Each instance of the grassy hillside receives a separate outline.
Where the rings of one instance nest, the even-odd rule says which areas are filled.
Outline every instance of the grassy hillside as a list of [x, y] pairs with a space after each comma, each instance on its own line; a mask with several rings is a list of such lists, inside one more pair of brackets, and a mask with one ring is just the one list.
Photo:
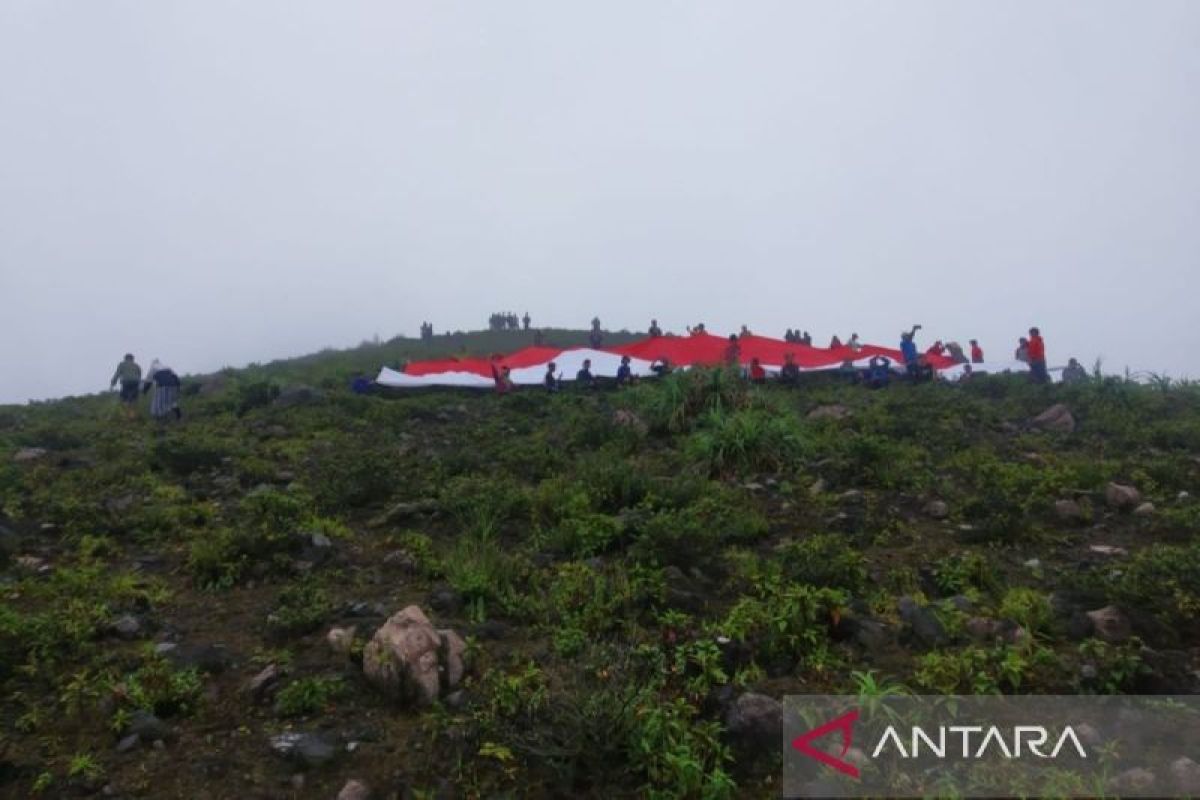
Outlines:
[[[778, 794], [778, 740], [767, 701], [744, 703], [746, 694], [922, 692], [1196, 692], [1200, 655], [1200, 398], [1194, 387], [1146, 387], [1114, 379], [1075, 386], [1034, 386], [1018, 378], [985, 378], [964, 386], [900, 386], [874, 393], [815, 375], [803, 388], [748, 387], [726, 372], [700, 370], [620, 391], [493, 394], [443, 391], [356, 397], [345, 388], [350, 377], [405, 358], [511, 349], [529, 342], [526, 333], [365, 346], [188, 381], [182, 424], [124, 420], [108, 395], [0, 410], [0, 644], [0, 796], [58, 796], [108, 791], [119, 797], [333, 797], [348, 778], [361, 778], [380, 797], [564, 796], [773, 797]], [[363, 648], [387, 617], [412, 604], [468, 640], [467, 673], [459, 687], [425, 709], [392, 700], [363, 677]], [[1075, 430], [1047, 430], [1031, 420], [1057, 402], [1073, 414]], [[288, 731], [306, 735], [302, 752], [278, 753], [271, 740]], [[552, 344], [579, 343], [582, 332], [553, 332]], [[1135, 499], [1109, 482], [1137, 488]]]

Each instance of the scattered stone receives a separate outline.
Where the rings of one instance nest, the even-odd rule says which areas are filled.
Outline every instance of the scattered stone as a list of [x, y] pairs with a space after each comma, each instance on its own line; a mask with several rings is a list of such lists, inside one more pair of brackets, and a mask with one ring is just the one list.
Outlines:
[[749, 491], [754, 492], [758, 492], [763, 491], [764, 487], [763, 484], [756, 482], [748, 482], [743, 484], [743, 488]]
[[818, 496], [827, 490], [828, 484], [823, 478], [819, 478], [811, 484], [808, 491], [810, 496]]
[[163, 656], [177, 649], [178, 645], [173, 642], [160, 642], [155, 644], [153, 650], [156, 655]]
[[1138, 506], [1142, 497], [1136, 488], [1111, 481], [1107, 486], [1105, 492], [1106, 501], [1109, 506], [1118, 510], [1129, 510]]
[[1003, 624], [998, 620], [979, 616], [968, 619], [964, 624], [964, 630], [974, 639], [981, 642], [991, 642], [1000, 635], [1003, 629]]
[[166, 652], [166, 657], [177, 667], [185, 669], [192, 668], [211, 674], [218, 674], [223, 672], [231, 666], [234, 660], [223, 645], [208, 645], [181, 644]]
[[924, 506], [924, 513], [931, 518], [940, 520], [946, 518], [949, 514], [949, 507], [944, 501], [938, 500], [932, 500]]
[[13, 462], [20, 463], [26, 463], [38, 460], [48, 455], [48, 449], [37, 447], [25, 447], [19, 449], [12, 457]]
[[369, 787], [362, 781], [356, 779], [352, 779], [347, 781], [338, 794], [336, 800], [370, 800], [371, 794]]
[[725, 715], [726, 727], [730, 734], [748, 741], [752, 746], [759, 747], [773, 746], [777, 744], [781, 735], [783, 713], [781, 704], [775, 699], [765, 695], [747, 692], [739, 696], [728, 708]]
[[960, 594], [949, 597], [949, 601], [958, 611], [966, 612], [974, 608], [975, 604], [970, 598], [965, 595]]
[[1075, 419], [1066, 405], [1060, 403], [1052, 406], [1044, 411], [1032, 420], [1032, 426], [1045, 430], [1063, 433], [1073, 433], [1076, 427]]
[[281, 677], [281, 672], [276, 664], [270, 664], [253, 677], [246, 685], [244, 691], [256, 702], [261, 702], [268, 698], [275, 690]]
[[856, 489], [850, 489], [839, 495], [839, 499], [842, 503], [853, 504], [862, 502], [864, 498], [864, 494], [862, 490]]
[[1057, 517], [1062, 521], [1076, 523], [1086, 521], [1087, 517], [1082, 507], [1077, 501], [1069, 499], [1060, 499], [1054, 503], [1054, 510]]
[[126, 734], [139, 736], [144, 741], [157, 741], [172, 738], [173, 732], [169, 726], [153, 714], [144, 710], [133, 711], [130, 717], [126, 730]]
[[1177, 792], [1184, 796], [1196, 797], [1200, 795], [1200, 764], [1184, 755], [1170, 764], [1170, 770]]
[[444, 691], [454, 688], [462, 677], [464, 669], [463, 661], [466, 645], [458, 635], [449, 630], [437, 631], [419, 606], [407, 607], [391, 617], [376, 632], [363, 651], [363, 671], [367, 679], [386, 694], [403, 702], [428, 705], [436, 701]]
[[29, 572], [40, 573], [48, 572], [51, 568], [48, 564], [45, 559], [35, 556], [23, 555], [16, 558], [16, 564], [23, 569]]
[[1024, 566], [1032, 570], [1039, 570], [1042, 566], [1039, 558], [1031, 558], [1024, 562]]
[[314, 732], [288, 732], [271, 737], [270, 744], [273, 751], [284, 758], [302, 763], [308, 766], [319, 766], [332, 760], [338, 751], [333, 742], [323, 734]]
[[1120, 642], [1128, 639], [1132, 634], [1132, 627], [1128, 619], [1120, 609], [1111, 605], [1103, 608], [1087, 612], [1087, 616], [1091, 621], [1096, 637], [1108, 642]]
[[1142, 768], [1133, 768], [1120, 773], [1114, 780], [1114, 786], [1119, 792], [1134, 795], [1144, 795], [1155, 785], [1156, 777], [1152, 771]]
[[349, 655], [352, 649], [355, 636], [357, 632], [357, 626], [351, 626], [347, 627], [334, 627], [330, 629], [326, 636], [326, 640], [333, 652], [340, 655]]
[[461, 595], [455, 590], [448, 586], [441, 586], [436, 588], [430, 593], [428, 600], [429, 606], [439, 613], [447, 615], [453, 615], [461, 609], [462, 603]]
[[1098, 554], [1108, 556], [1122, 556], [1127, 555], [1127, 551], [1122, 547], [1103, 544], [1095, 544], [1089, 546], [1089, 550]]
[[1152, 516], [1156, 512], [1156, 508], [1153, 503], [1148, 501], [1140, 503], [1134, 510], [1133, 513], [1136, 516]]
[[472, 634], [476, 639], [483, 640], [501, 640], [507, 638], [511, 633], [510, 626], [500, 620], [488, 619], [474, 627]]
[[438, 509], [438, 502], [432, 498], [414, 501], [402, 502], [396, 504], [370, 522], [371, 527], [380, 527], [397, 523], [419, 515], [432, 513]]
[[644, 434], [649, 430], [646, 424], [635, 412], [625, 409], [619, 409], [613, 413], [613, 422], [616, 426], [621, 427], [628, 428], [640, 434]]
[[118, 743], [116, 747], [116, 752], [121, 753], [125, 753], [131, 751], [140, 744], [141, 740], [140, 735], [136, 734], [130, 734], [122, 738]]
[[112, 623], [111, 630], [119, 637], [123, 639], [129, 640], [137, 638], [142, 628], [141, 624], [137, 618], [132, 615], [127, 614], [120, 617]]
[[318, 390], [308, 386], [301, 385], [283, 389], [273, 401], [274, 406], [283, 408], [314, 404], [324, 399], [323, 393]]
[[909, 596], [899, 598], [898, 607], [901, 618], [908, 624], [917, 640], [927, 647], [931, 648], [940, 646], [948, 641], [948, 637], [940, 621], [932, 610], [919, 604]]
[[892, 643], [893, 637], [891, 629], [881, 621], [871, 618], [865, 618], [857, 621], [853, 634], [855, 642], [867, 650], [873, 651], [885, 648]]
[[847, 418], [852, 415], [851, 409], [841, 404], [829, 404], [819, 406], [813, 409], [807, 414], [807, 418], [812, 420], [825, 419], [841, 420]]
[[396, 550], [386, 555], [382, 561], [383, 565], [409, 574], [413, 574], [417, 572], [419, 567], [417, 561], [408, 551], [402, 550]]
[[329, 537], [322, 533], [318, 532], [315, 532], [310, 535], [311, 546], [315, 548], [325, 549], [332, 548], [333, 544]]
[[466, 705], [466, 695], [464, 691], [460, 689], [450, 693], [445, 697], [443, 701], [447, 708], [454, 710], [460, 710]]

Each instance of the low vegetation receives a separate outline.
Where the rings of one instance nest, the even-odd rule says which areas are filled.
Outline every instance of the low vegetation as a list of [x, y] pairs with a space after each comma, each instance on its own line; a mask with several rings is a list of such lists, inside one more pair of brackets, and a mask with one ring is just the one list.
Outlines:
[[[777, 796], [779, 753], [729, 726], [729, 705], [739, 694], [959, 692], [977, 693], [1196, 692], [1200, 631], [1200, 399], [1195, 385], [1138, 385], [1116, 377], [1063, 388], [998, 376], [959, 386], [899, 385], [876, 393], [813, 375], [799, 389], [748, 386], [729, 370], [695, 370], [620, 391], [494, 394], [444, 391], [355, 395], [347, 387], [352, 376], [410, 357], [519, 346], [521, 331], [363, 347], [186, 381], [182, 423], [125, 420], [109, 396], [0, 409], [0, 690], [0, 795], [55, 797], [109, 788], [120, 797], [334, 796], [347, 777], [361, 777], [383, 797], [559, 796], [705, 798]], [[470, 669], [460, 690], [425, 710], [397, 706], [363, 680], [362, 648], [386, 618], [411, 603], [467, 639]], [[338, 743], [331, 758], [306, 766], [272, 753], [270, 738], [289, 731], [321, 731]], [[1053, 403], [1066, 403], [1076, 422], [1072, 432], [1041, 430], [1030, 421]], [[1113, 503], [1111, 482], [1138, 489], [1137, 503]], [[1104, 628], [1087, 614], [1109, 607], [1120, 619]], [[923, 635], [913, 613], [931, 618], [938, 634]]]

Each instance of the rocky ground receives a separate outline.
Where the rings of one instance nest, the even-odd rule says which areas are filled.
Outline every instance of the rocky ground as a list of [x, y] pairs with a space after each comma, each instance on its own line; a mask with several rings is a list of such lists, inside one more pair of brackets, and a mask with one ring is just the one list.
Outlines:
[[[1200, 687], [1200, 396], [1193, 387], [1138, 386], [1114, 379], [1070, 387], [1035, 387], [1016, 377], [870, 391], [817, 377], [798, 390], [747, 387], [728, 373], [699, 371], [624, 391], [498, 396], [450, 391], [357, 397], [343, 387], [363, 363], [392, 359], [367, 349], [188, 381], [182, 424], [123, 420], [110, 397], [0, 409], [0, 682], [0, 794], [7, 796], [415, 798], [497, 796], [777, 797], [779, 697], [794, 693], [963, 692], [967, 693], [1196, 692]], [[1151, 775], [1164, 786], [1189, 778], [1186, 763], [1178, 775]]]

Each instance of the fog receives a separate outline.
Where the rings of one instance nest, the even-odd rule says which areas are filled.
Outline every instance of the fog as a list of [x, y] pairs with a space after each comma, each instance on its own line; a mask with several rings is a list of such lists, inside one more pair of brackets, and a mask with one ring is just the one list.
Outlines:
[[978, 338], [987, 352], [1009, 354], [1030, 324], [1042, 326], [1052, 367], [1075, 355], [1086, 363], [1200, 377], [1200, 341], [1195, 314], [1200, 238], [1200, 2], [603, 2], [231, 2], [6, 0], [0, 8], [0, 402], [103, 390], [123, 352], [200, 372], [416, 331], [426, 318], [439, 330], [484, 327], [492, 310], [530, 311], [536, 325], [584, 327], [597, 314], [608, 328], [643, 329], [654, 316], [669, 330], [702, 320], [718, 334], [748, 323], [755, 332], [780, 337], [788, 326], [895, 346], [902, 327], [923, 323], [921, 340]]

